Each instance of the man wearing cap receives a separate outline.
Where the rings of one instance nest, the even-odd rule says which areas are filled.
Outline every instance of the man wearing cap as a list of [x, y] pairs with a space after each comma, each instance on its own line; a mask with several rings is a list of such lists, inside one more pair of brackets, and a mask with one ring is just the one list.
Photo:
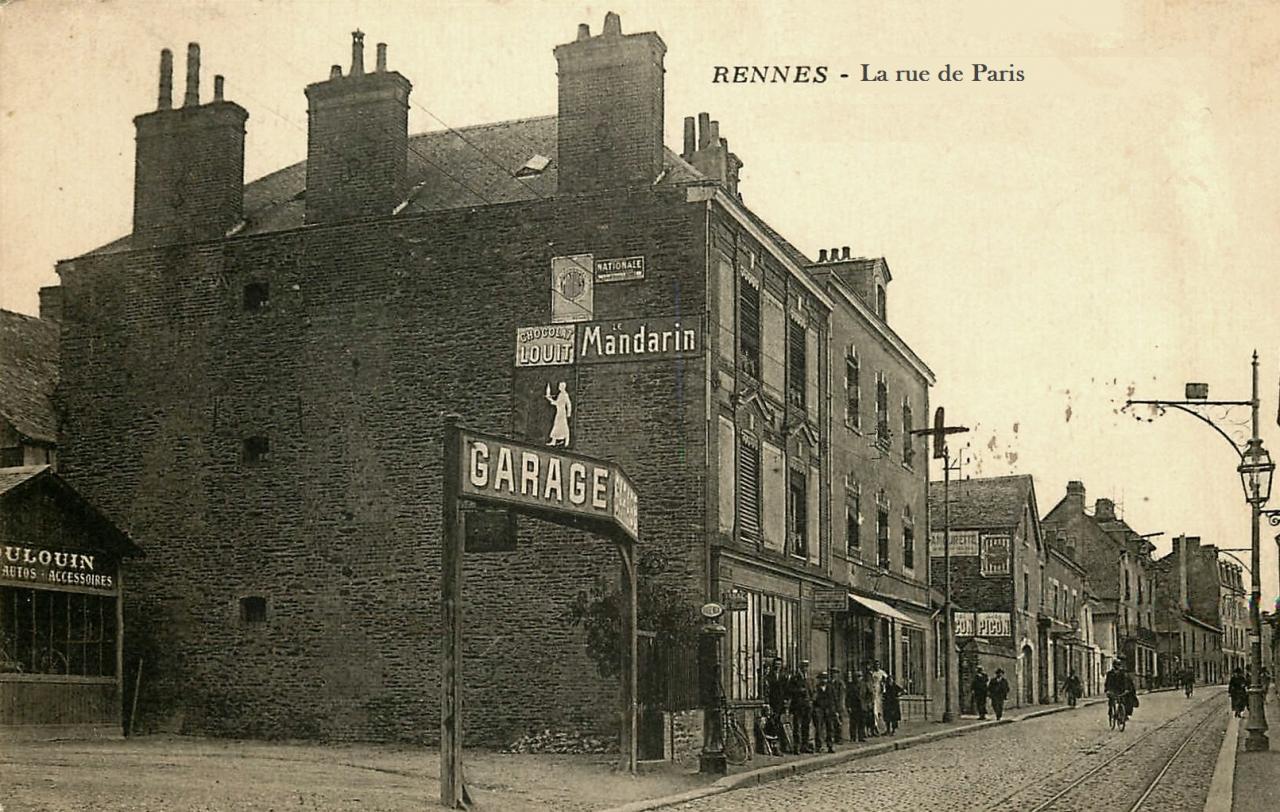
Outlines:
[[838, 668], [830, 668], [830, 681], [835, 694], [834, 738], [836, 743], [843, 744], [843, 721], [846, 715], [845, 703], [846, 699], [846, 688]]
[[818, 674], [818, 681], [814, 701], [815, 747], [819, 750], [825, 745], [827, 752], [834, 752], [833, 744], [835, 728], [838, 724], [836, 693], [832, 685], [828, 672], [823, 671]]
[[1004, 704], [1010, 689], [1003, 670], [998, 668], [989, 682], [988, 693], [996, 719], [1000, 720], [1003, 716]]
[[812, 717], [812, 708], [813, 686], [808, 673], [809, 660], [801, 659], [797, 669], [792, 675], [790, 683], [790, 693], [791, 707], [795, 724], [795, 749], [797, 753], [814, 752], [810, 737], [810, 725]]

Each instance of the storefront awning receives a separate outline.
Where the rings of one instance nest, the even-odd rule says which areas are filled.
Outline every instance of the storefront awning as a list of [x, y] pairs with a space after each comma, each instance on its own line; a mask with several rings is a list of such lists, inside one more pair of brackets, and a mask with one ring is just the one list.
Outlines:
[[872, 598], [862, 596], [850, 592], [848, 597], [872, 612], [883, 616], [913, 625], [918, 623], [885, 602]]

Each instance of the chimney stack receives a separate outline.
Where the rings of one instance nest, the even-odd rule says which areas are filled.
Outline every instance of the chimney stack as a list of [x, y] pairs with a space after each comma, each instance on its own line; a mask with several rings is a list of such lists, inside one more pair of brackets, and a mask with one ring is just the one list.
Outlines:
[[328, 80], [308, 85], [305, 92], [308, 102], [308, 153], [306, 167], [305, 223], [329, 223], [390, 215], [408, 194], [408, 99], [413, 85], [400, 73], [386, 70], [386, 44], [378, 43], [376, 72], [364, 73], [363, 32], [358, 30], [352, 33], [352, 61], [349, 75], [343, 76], [339, 65], [332, 66]]
[[167, 48], [161, 52], [157, 110], [135, 117], [136, 139], [133, 245], [139, 248], [220, 238], [241, 221], [243, 214], [244, 140], [247, 113], [240, 105], [224, 100], [222, 76], [216, 77], [214, 101], [201, 105], [199, 95], [200, 46], [190, 42], [187, 54], [186, 88], [182, 108], [172, 106], [172, 52]]
[[818, 261], [820, 263], [827, 263], [827, 249], [820, 249]]
[[1115, 521], [1115, 506], [1113, 500], [1106, 498], [1098, 498], [1095, 503], [1095, 512], [1094, 517], [1099, 521]]
[[652, 185], [664, 169], [663, 129], [664, 125], [664, 70], [665, 44], [655, 32], [623, 35], [618, 14], [607, 13], [602, 34], [592, 37], [586, 24], [579, 25], [575, 41], [557, 46], [554, 51], [558, 66], [558, 192], [569, 194], [587, 193], [607, 189]]
[[[741, 197], [738, 189], [739, 175], [742, 164], [741, 160], [729, 150], [727, 139], [722, 138], [719, 133], [719, 122], [711, 119], [709, 113], [703, 112], [698, 115], [698, 132], [696, 140], [697, 147], [687, 159], [703, 175], [722, 184], [734, 197]], [[686, 118], [685, 147], [688, 152], [692, 139], [691, 129], [693, 118]]]
[[39, 319], [59, 323], [62, 319], [63, 303], [63, 289], [57, 285], [43, 287], [39, 288]]
[[841, 260], [850, 260], [850, 246], [843, 246]]

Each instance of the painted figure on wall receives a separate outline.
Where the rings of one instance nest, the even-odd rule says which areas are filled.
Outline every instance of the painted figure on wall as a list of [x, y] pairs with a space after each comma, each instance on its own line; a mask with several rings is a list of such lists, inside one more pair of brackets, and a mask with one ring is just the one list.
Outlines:
[[570, 430], [569, 421], [572, 415], [572, 402], [568, 393], [566, 382], [559, 383], [557, 396], [552, 397], [550, 383], [546, 385], [545, 396], [546, 400], [555, 408], [556, 412], [550, 432], [548, 446], [555, 446], [568, 447], [570, 440]]

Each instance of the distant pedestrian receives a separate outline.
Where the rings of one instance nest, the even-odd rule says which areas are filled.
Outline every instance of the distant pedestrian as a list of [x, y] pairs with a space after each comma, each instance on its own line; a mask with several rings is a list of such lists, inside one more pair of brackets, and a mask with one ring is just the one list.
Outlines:
[[835, 721], [834, 734], [836, 743], [842, 744], [844, 740], [843, 735], [844, 720], [847, 716], [846, 705], [846, 689], [839, 668], [830, 669], [832, 687], [836, 698]]
[[875, 690], [873, 683], [870, 665], [864, 666], [862, 676], [862, 692], [864, 727], [868, 736], [875, 737], [879, 735], [878, 722], [875, 712], [876, 700]]
[[1247, 706], [1247, 683], [1240, 668], [1236, 667], [1233, 671], [1228, 687], [1231, 707], [1236, 717], [1241, 717]]
[[861, 672], [851, 669], [846, 689], [846, 701], [850, 723], [850, 741], [865, 741], [867, 732], [866, 727], [863, 695], [865, 686]]
[[987, 711], [988, 677], [981, 666], [979, 665], [971, 682], [971, 688], [975, 710], [980, 720], [985, 720]]
[[883, 695], [884, 680], [889, 675], [880, 667], [880, 661], [876, 660], [870, 673], [872, 694], [873, 698], [874, 724], [877, 733], [881, 732], [884, 728]]
[[815, 731], [814, 736], [816, 749], [820, 750], [825, 746], [827, 752], [834, 752], [833, 744], [835, 728], [838, 724], [838, 717], [836, 713], [837, 701], [836, 693], [831, 680], [827, 672], [820, 672], [813, 702]]
[[1195, 673], [1193, 668], [1187, 667], [1183, 672], [1181, 678], [1182, 685], [1186, 697], [1190, 698], [1193, 694], [1195, 681]]
[[791, 709], [794, 718], [795, 730], [795, 750], [799, 753], [814, 752], [810, 736], [810, 730], [812, 718], [812, 707], [813, 687], [808, 674], [809, 661], [802, 659], [796, 671], [792, 674], [790, 695]]
[[1077, 701], [1083, 692], [1079, 678], [1073, 670], [1071, 670], [1065, 682], [1065, 690], [1069, 707], [1076, 708]]
[[883, 704], [884, 718], [888, 734], [892, 734], [896, 731], [901, 718], [901, 708], [899, 698], [904, 690], [894, 679], [892, 675], [887, 675], [885, 680]]
[[1009, 686], [1002, 669], [997, 669], [993, 678], [988, 682], [988, 693], [994, 712], [996, 720], [1002, 719], [1004, 705], [1009, 693]]

